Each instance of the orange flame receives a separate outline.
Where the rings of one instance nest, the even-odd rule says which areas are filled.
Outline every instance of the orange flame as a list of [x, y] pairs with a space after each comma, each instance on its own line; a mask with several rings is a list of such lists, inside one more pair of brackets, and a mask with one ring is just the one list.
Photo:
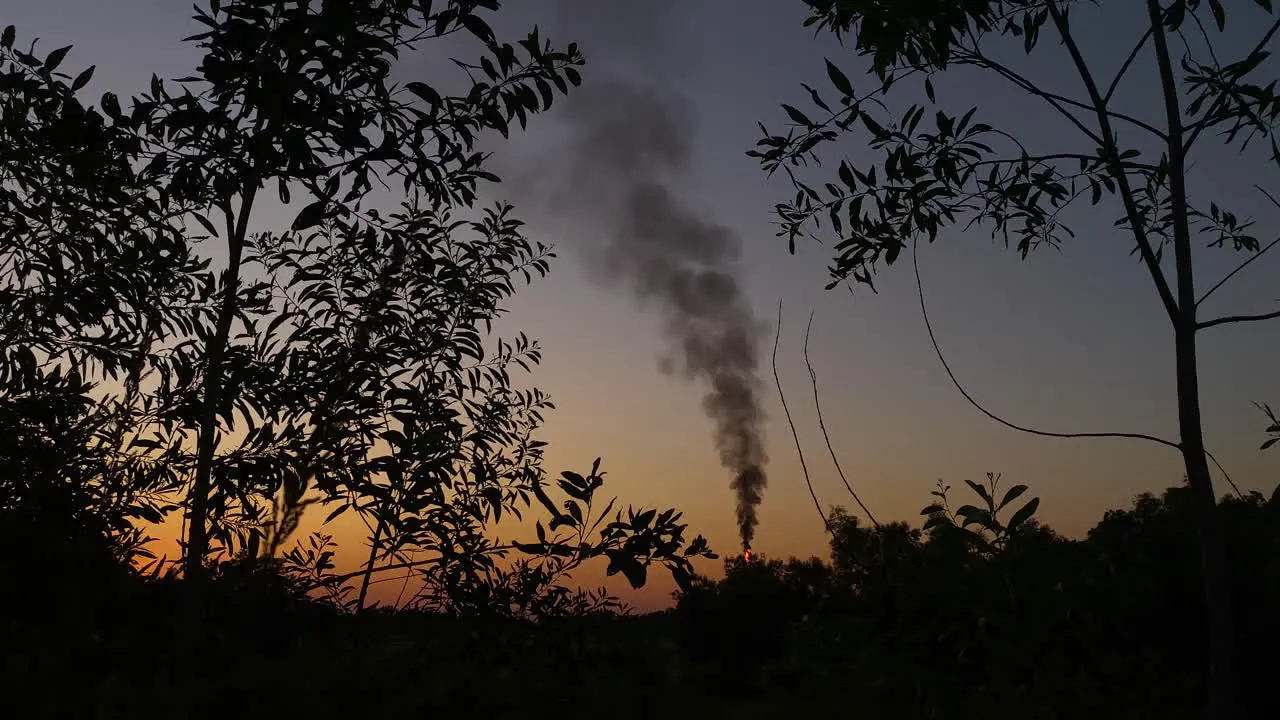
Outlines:
[[751, 561], [752, 554], [750, 549], [744, 549], [743, 558], [746, 563]]

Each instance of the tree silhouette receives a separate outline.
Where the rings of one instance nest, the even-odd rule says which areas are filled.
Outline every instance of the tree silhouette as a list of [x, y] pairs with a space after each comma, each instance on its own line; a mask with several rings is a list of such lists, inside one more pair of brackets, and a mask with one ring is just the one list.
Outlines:
[[[195, 9], [201, 62], [193, 77], [152, 80], [127, 108], [110, 92], [93, 107], [75, 97], [93, 73], [59, 73], [69, 47], [44, 56], [16, 49], [14, 27], [0, 36], [0, 292], [4, 356], [0, 366], [0, 431], [13, 440], [0, 449], [0, 527], [4, 541], [41, 549], [19, 574], [33, 578], [46, 560], [86, 582], [113, 572], [142, 582], [127, 566], [147, 551], [145, 526], [184, 509], [181, 567], [157, 560], [143, 567], [152, 593], [166, 594], [179, 577], [184, 599], [181, 705], [193, 712], [208, 686], [202, 672], [255, 627], [294, 633], [294, 616], [319, 596], [342, 610], [362, 610], [380, 573], [413, 571], [419, 582], [408, 605], [441, 614], [521, 618], [584, 614], [617, 605], [605, 592], [572, 592], [566, 577], [583, 563], [601, 558], [638, 588], [656, 564], [686, 583], [695, 557], [714, 557], [701, 537], [689, 539], [675, 510], [614, 509], [599, 498], [604, 475], [597, 460], [588, 476], [565, 471], [552, 491], [536, 434], [551, 401], [513, 378], [538, 364], [541, 349], [527, 336], [490, 339], [492, 325], [518, 288], [547, 272], [551, 249], [527, 238], [509, 206], [478, 207], [481, 186], [497, 181], [477, 143], [492, 132], [507, 136], [580, 82], [581, 55], [573, 45], [558, 50], [535, 30], [516, 43], [500, 42], [485, 19], [499, 2], [215, 0]], [[369, 553], [360, 571], [341, 574], [334, 565], [335, 539], [320, 532], [287, 547], [307, 508], [357, 516], [369, 530]], [[477, 60], [457, 62], [463, 83], [392, 80], [397, 60], [445, 36], [470, 37]], [[510, 516], [537, 541], [499, 541], [492, 527]], [[259, 228], [271, 205], [296, 207], [289, 228]]]
[[[1276, 161], [1274, 133], [1280, 110], [1272, 85], [1256, 79], [1279, 24], [1270, 1], [1237, 11], [1265, 29], [1243, 53], [1222, 38], [1227, 16], [1220, 0], [1147, 0], [1148, 24], [1115, 76], [1100, 77], [1072, 29], [1085, 19], [1086, 4], [1051, 0], [1031, 2], [983, 0], [893, 4], [808, 0], [808, 24], [832, 34], [868, 63], [870, 83], [859, 90], [838, 63], [827, 61], [827, 75], [835, 96], [806, 86], [815, 111], [783, 105], [792, 126], [784, 135], [765, 132], [752, 154], [771, 173], [783, 169], [797, 190], [794, 200], [777, 207], [792, 252], [799, 237], [825, 231], [837, 237], [832, 286], [845, 281], [872, 285], [876, 268], [893, 263], [920, 239], [933, 242], [944, 229], [985, 227], [1024, 256], [1034, 249], [1055, 245], [1072, 236], [1062, 210], [1086, 195], [1094, 205], [1114, 197], [1122, 214], [1119, 226], [1130, 235], [1172, 325], [1180, 440], [1175, 442], [1136, 433], [1054, 433], [1011, 424], [965, 396], [992, 418], [1016, 429], [1057, 437], [1117, 436], [1152, 440], [1180, 450], [1195, 499], [1211, 638], [1209, 714], [1225, 718], [1231, 713], [1231, 600], [1227, 595], [1222, 541], [1202, 429], [1196, 348], [1200, 332], [1218, 326], [1280, 317], [1280, 311], [1205, 319], [1199, 306], [1236, 272], [1201, 293], [1196, 286], [1193, 237], [1252, 254], [1241, 269], [1264, 250], [1248, 222], [1209, 198], [1191, 198], [1188, 193], [1189, 156], [1215, 134], [1225, 146], [1246, 150], [1252, 140]], [[1077, 135], [1043, 151], [1019, 140], [1017, 126], [998, 127], [983, 121], [976, 107], [954, 115], [940, 107], [926, 119], [926, 109], [936, 106], [934, 83], [957, 67], [979, 72], [992, 83], [1007, 84], [1044, 103], [1068, 122]], [[1017, 56], [1046, 51], [1042, 33], [1060, 41], [1085, 93], [1080, 99], [1052, 91], [1018, 68]], [[884, 157], [863, 166], [842, 160], [831, 182], [814, 183], [799, 168], [819, 159], [823, 146], [859, 130]], [[1144, 63], [1160, 91], [1161, 104], [1147, 120], [1116, 109], [1116, 92]], [[894, 89], [909, 81], [921, 81], [928, 102], [893, 111]], [[1171, 276], [1161, 264], [1167, 248], [1174, 256]]]

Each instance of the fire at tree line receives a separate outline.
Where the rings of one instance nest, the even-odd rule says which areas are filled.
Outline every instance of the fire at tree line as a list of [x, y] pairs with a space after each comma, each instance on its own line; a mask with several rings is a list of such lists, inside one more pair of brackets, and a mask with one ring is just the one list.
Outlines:
[[[512, 43], [492, 31], [499, 2], [212, 0], [197, 7], [199, 67], [190, 78], [156, 78], [137, 97], [88, 96], [94, 73], [6, 26], [0, 39], [0, 567], [8, 585], [0, 607], [6, 699], [26, 717], [330, 717], [451, 711], [482, 717], [712, 717], [1276, 717], [1280, 707], [1270, 690], [1280, 626], [1280, 493], [1210, 494], [1195, 384], [1178, 386], [1180, 441], [1161, 441], [1186, 459], [1186, 482], [1105, 513], [1084, 538], [1064, 538], [1037, 520], [1033, 486], [990, 475], [956, 490], [941, 482], [916, 524], [875, 519], [845, 482], [860, 515], [817, 504], [830, 541], [828, 558], [773, 560], [750, 551], [766, 477], [759, 361], [768, 330], [754, 315], [735, 275], [739, 239], [685, 206], [667, 183], [688, 169], [692, 149], [680, 102], [660, 90], [592, 74], [578, 48], [531, 33]], [[1052, 0], [867, 4], [806, 0], [810, 24], [844, 42], [850, 56], [826, 65], [830, 90], [808, 89], [814, 108], [782, 107], [790, 125], [749, 152], [769, 173], [786, 168], [797, 195], [776, 210], [790, 240], [816, 231], [839, 236], [834, 280], [861, 283], [967, 213], [1026, 252], [1058, 241], [1057, 211], [1082, 197], [1117, 203], [1173, 323], [1180, 381], [1193, 376], [1196, 331], [1266, 317], [1199, 319], [1187, 290], [1189, 217], [1249, 261], [1268, 251], [1230, 211], [1196, 209], [1185, 193], [1186, 154], [1204, 130], [1270, 136], [1280, 103], [1254, 74], [1277, 27], [1269, 1], [1231, 6], [1272, 29], [1235, 64], [1184, 59], [1189, 107], [1172, 106], [1153, 156], [1119, 146], [1108, 101], [1130, 66], [1145, 62], [1173, 100], [1169, 41], [1194, 21], [1206, 39], [1226, 22], [1221, 2], [1147, 0], [1151, 24], [1108, 90], [1094, 80], [1067, 19], [1087, 4]], [[551, 400], [515, 381], [539, 362], [537, 342], [488, 332], [518, 289], [549, 272], [551, 250], [526, 236], [513, 208], [478, 199], [496, 179], [477, 143], [508, 136], [560, 103], [573, 134], [545, 192], [529, 199], [551, 211], [586, 204], [603, 243], [585, 260], [663, 320], [676, 374], [702, 387], [715, 445], [734, 490], [742, 545], [708, 576], [718, 555], [671, 510], [620, 508], [610, 499], [600, 461], [577, 472], [546, 468], [537, 434]], [[1019, 53], [1041, 52], [1041, 34], [1068, 48], [1089, 97], [1072, 105], [1028, 82], [1020, 89], [1070, 114], [1090, 144], [1084, 153], [999, 155], [1011, 133], [937, 110], [936, 127], [918, 136], [924, 106], [887, 116], [893, 83], [920, 82], [930, 102], [951, 65], [1011, 77], [976, 43], [1010, 41]], [[638, 588], [663, 571], [679, 586], [670, 611], [636, 616], [606, 592], [576, 589], [573, 571], [598, 564]], [[447, 35], [475, 40], [457, 86], [391, 79], [396, 60]], [[841, 162], [822, 194], [801, 175], [822, 144], [855, 132], [888, 160], [863, 169]], [[304, 518], [360, 518], [368, 552], [355, 570], [334, 567], [335, 537], [299, 531]], [[174, 516], [183, 522], [182, 558], [155, 557], [148, 530]], [[254, 217], [276, 201], [294, 212], [290, 228], [260, 229]], [[403, 588], [394, 606], [371, 603], [370, 588], [389, 581]], [[869, 60], [866, 97], [855, 93], [845, 68]], [[1153, 253], [1167, 244], [1177, 263], [1169, 279]]]

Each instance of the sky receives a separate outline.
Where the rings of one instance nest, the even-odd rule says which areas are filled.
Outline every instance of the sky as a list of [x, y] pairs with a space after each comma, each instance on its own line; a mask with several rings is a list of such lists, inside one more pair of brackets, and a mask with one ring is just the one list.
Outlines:
[[[786, 180], [768, 178], [745, 152], [759, 139], [758, 120], [776, 130], [785, 127], [779, 103], [805, 104], [801, 81], [825, 86], [824, 57], [838, 61], [857, 85], [864, 67], [852, 53], [802, 27], [806, 9], [800, 0], [689, 0], [639, 3], [622, 0], [520, 0], [509, 2], [493, 25], [509, 41], [536, 25], [555, 42], [578, 42], [587, 58], [586, 83], [609, 76], [683, 97], [694, 155], [691, 167], [671, 185], [690, 209], [731, 230], [743, 246], [738, 272], [751, 308], [768, 327], [762, 374], [769, 476], [755, 547], [770, 557], [825, 555], [824, 530], [808, 491], [768, 364], [779, 300], [784, 307], [777, 367], [819, 502], [853, 507], [819, 433], [802, 347], [808, 314], [814, 312], [810, 357], [818, 375], [827, 430], [849, 481], [878, 518], [916, 522], [938, 479], [956, 487], [995, 471], [1041, 498], [1039, 517], [1066, 535], [1082, 535], [1107, 510], [1181, 481], [1181, 459], [1170, 449], [1128, 440], [1057, 440], [1024, 435], [992, 423], [971, 407], [951, 385], [928, 341], [909, 264], [882, 271], [875, 295], [865, 289], [824, 291], [831, 248], [803, 242], [793, 257], [776, 234], [772, 208], [790, 195]], [[1176, 439], [1171, 330], [1144, 270], [1129, 254], [1132, 242], [1112, 226], [1114, 206], [1073, 215], [1076, 240], [1023, 260], [982, 233], [948, 233], [919, 255], [937, 339], [961, 382], [989, 408], [1017, 423], [1055, 431], [1143, 432]], [[612, 490], [627, 504], [680, 508], [691, 529], [728, 554], [738, 549], [733, 498], [701, 406], [702, 388], [659, 370], [668, 350], [659, 319], [582, 262], [598, 239], [568, 211], [550, 218], [535, 199], [540, 182], [565, 151], [565, 102], [505, 142], [492, 142], [495, 164], [511, 182], [490, 190], [487, 199], [513, 201], [535, 237], [558, 246], [551, 275], [517, 295], [499, 332], [522, 330], [542, 341], [545, 360], [532, 380], [558, 404], [544, 429], [549, 467], [585, 470], [600, 456]], [[183, 77], [198, 60], [179, 40], [195, 32], [189, 4], [167, 0], [7, 0], [0, 18], [46, 50], [74, 44], [67, 66], [98, 65], [91, 92], [141, 90], [152, 73]], [[1266, 422], [1251, 402], [1280, 400], [1278, 324], [1258, 323], [1207, 330], [1200, 341], [1206, 441], [1241, 489], [1273, 492], [1280, 456], [1258, 452]], [[939, 103], [959, 113], [976, 104], [985, 123], [1010, 127], [1037, 148], [1084, 149], [1061, 120], [1013, 88], [980, 75], [957, 73], [936, 81]], [[1280, 192], [1276, 168], [1228, 152], [1194, 157], [1192, 194], [1255, 217], [1264, 243], [1280, 226], [1280, 210], [1267, 204], [1254, 184]], [[1103, 73], [1116, 68], [1140, 32], [1136, 4], [1107, 3], [1080, 26], [1090, 58]], [[1275, 309], [1279, 253], [1256, 263], [1206, 305], [1206, 314], [1258, 313]], [[1058, 46], [1017, 61], [1024, 72], [1069, 95], [1081, 92]], [[1151, 77], [1137, 71], [1117, 94], [1126, 111], [1159, 117]], [[405, 60], [396, 77], [436, 79], [451, 69], [434, 53]], [[1240, 259], [1218, 249], [1201, 254], [1199, 285], [1206, 288]], [[641, 609], [661, 605], [672, 585], [660, 580], [632, 599]], [[1229, 18], [1228, 45], [1249, 34], [1248, 8]], [[869, 150], [852, 141], [834, 150], [864, 161]], [[293, 216], [283, 208], [260, 222], [282, 226]]]

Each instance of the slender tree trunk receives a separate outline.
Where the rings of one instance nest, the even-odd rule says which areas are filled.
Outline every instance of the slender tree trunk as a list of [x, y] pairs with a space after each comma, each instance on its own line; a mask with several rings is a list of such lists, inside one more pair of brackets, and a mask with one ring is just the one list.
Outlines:
[[1221, 720], [1233, 717], [1233, 671], [1234, 649], [1232, 607], [1226, 569], [1226, 555], [1216, 497], [1205, 452], [1199, 398], [1195, 334], [1194, 329], [1178, 328], [1176, 340], [1178, 411], [1184, 463], [1192, 495], [1198, 529], [1209, 640], [1208, 717], [1214, 720]]
[[1167, 156], [1176, 280], [1176, 311], [1174, 318], [1176, 379], [1181, 450], [1192, 497], [1198, 532], [1209, 646], [1207, 717], [1213, 720], [1227, 720], [1234, 717], [1233, 676], [1233, 638], [1232, 606], [1226, 570], [1226, 556], [1215, 494], [1206, 456], [1199, 394], [1196, 338], [1197, 328], [1197, 304], [1185, 177], [1186, 162], [1181, 108], [1171, 56], [1166, 39], [1163, 12], [1157, 0], [1148, 0], [1147, 6], [1160, 79], [1167, 126]]
[[367, 632], [366, 624], [368, 620], [365, 610], [368, 593], [380, 543], [385, 526], [385, 521], [380, 517], [371, 539], [371, 545], [364, 569], [357, 601], [353, 640], [354, 646], [353, 661], [355, 665], [355, 677], [363, 677], [365, 637]]
[[239, 279], [245, 234], [257, 187], [251, 183], [244, 193], [238, 218], [233, 215], [228, 202], [225, 212], [228, 237], [228, 265], [224, 275], [224, 286], [214, 333], [207, 348], [206, 369], [202, 392], [202, 406], [198, 424], [197, 456], [195, 477], [189, 497], [188, 525], [184, 577], [193, 594], [198, 597], [204, 577], [204, 561], [208, 551], [208, 500], [211, 488], [211, 471], [218, 434], [217, 410], [222, 400], [224, 375], [223, 362], [238, 304]]
[[357, 613], [363, 612], [365, 606], [377, 555], [378, 550], [385, 524], [384, 520], [380, 518], [371, 539], [371, 548], [365, 566], [357, 601]]
[[224, 208], [228, 247], [228, 266], [223, 276], [224, 285], [214, 332], [208, 343], [198, 428], [196, 472], [192, 488], [188, 496], [187, 533], [183, 568], [185, 605], [183, 616], [185, 623], [180, 642], [183, 688], [176, 715], [184, 720], [199, 715], [204, 650], [205, 560], [208, 553], [208, 503], [211, 487], [211, 471], [218, 434], [217, 411], [223, 395], [224, 369], [223, 362], [238, 304], [239, 276], [247, 225], [256, 192], [256, 182], [246, 184], [238, 217], [233, 213], [229, 201]]

